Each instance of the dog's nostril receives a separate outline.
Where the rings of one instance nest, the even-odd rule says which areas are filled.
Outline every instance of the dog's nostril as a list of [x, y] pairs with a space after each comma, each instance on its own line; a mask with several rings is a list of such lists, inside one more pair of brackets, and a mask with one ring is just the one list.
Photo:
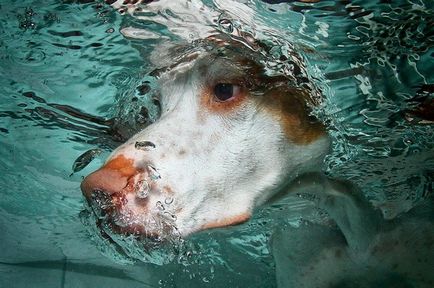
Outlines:
[[135, 144], [135, 148], [138, 149], [148, 151], [152, 149], [156, 148], [156, 146], [153, 142], [147, 141], [136, 141]]
[[113, 159], [106, 163], [103, 167], [87, 176], [81, 184], [81, 189], [85, 197], [89, 199], [91, 198], [93, 193], [97, 190], [104, 191], [105, 194], [111, 195], [117, 193], [121, 191], [126, 187], [128, 183], [128, 179], [139, 172], [136, 169], [132, 164], [132, 160], [127, 160], [122, 156], [118, 157]]

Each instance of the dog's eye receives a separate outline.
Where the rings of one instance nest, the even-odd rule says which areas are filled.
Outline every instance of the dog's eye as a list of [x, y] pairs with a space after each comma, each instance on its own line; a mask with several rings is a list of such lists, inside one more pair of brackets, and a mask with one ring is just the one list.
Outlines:
[[215, 85], [214, 90], [214, 94], [217, 100], [220, 101], [226, 101], [237, 96], [241, 93], [241, 87], [238, 85], [227, 83], [219, 83]]

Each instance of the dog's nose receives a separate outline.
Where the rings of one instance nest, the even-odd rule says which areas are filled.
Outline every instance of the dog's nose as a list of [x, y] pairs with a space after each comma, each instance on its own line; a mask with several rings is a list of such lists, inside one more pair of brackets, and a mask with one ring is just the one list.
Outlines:
[[119, 192], [125, 188], [128, 184], [128, 179], [137, 173], [137, 171], [133, 165], [133, 161], [128, 159], [123, 156], [119, 156], [107, 162], [103, 167], [87, 176], [81, 184], [81, 189], [84, 195], [87, 199], [91, 199], [92, 195], [95, 191], [102, 191], [109, 195]]
[[87, 176], [81, 184], [81, 189], [83, 193], [86, 198], [91, 198], [93, 191], [103, 191], [109, 195], [116, 193], [122, 190], [127, 184], [127, 177], [123, 176], [119, 171], [114, 170], [103, 167]]

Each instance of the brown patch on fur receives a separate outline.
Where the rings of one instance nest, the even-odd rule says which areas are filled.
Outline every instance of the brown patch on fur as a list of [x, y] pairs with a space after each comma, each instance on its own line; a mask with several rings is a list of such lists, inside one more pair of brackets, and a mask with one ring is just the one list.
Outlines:
[[[240, 81], [230, 80], [220, 81], [227, 83], [233, 83], [242, 86], [242, 92], [236, 97], [227, 101], [222, 102], [217, 100], [214, 96], [213, 87], [206, 87], [202, 92], [200, 100], [200, 105], [206, 109], [201, 111], [209, 111], [223, 115], [233, 112], [249, 99], [253, 99], [257, 104], [259, 109], [262, 107], [280, 122], [287, 138], [293, 142], [300, 145], [306, 145], [325, 135], [326, 131], [324, 126], [312, 116], [309, 115], [311, 110], [308, 104], [310, 99], [307, 91], [287, 86], [285, 77], [267, 77], [260, 74], [260, 68], [249, 63], [249, 75], [255, 75], [248, 83]], [[264, 90], [259, 93], [264, 95], [255, 96], [250, 94], [258, 92], [258, 90]], [[252, 92], [246, 87], [249, 86]]]
[[124, 155], [120, 155], [108, 161], [101, 169], [106, 169], [115, 170], [123, 176], [126, 177], [130, 177], [136, 174], [137, 170], [133, 165], [134, 162], [133, 159], [127, 159]]
[[270, 90], [262, 97], [258, 97], [258, 104], [266, 108], [264, 109], [280, 122], [287, 138], [296, 144], [302, 145], [306, 145], [325, 135], [325, 127], [317, 120], [313, 117], [309, 115], [310, 111], [307, 103], [308, 99], [307, 93], [298, 89], [285, 86], [280, 86]]
[[171, 195], [175, 194], [174, 193], [174, 192], [170, 186], [165, 185], [163, 188], [163, 191], [167, 192], [166, 193], [166, 194]]
[[[216, 34], [201, 41], [206, 44], [211, 55], [217, 58], [226, 59], [231, 65], [220, 67], [223, 69], [231, 69], [231, 66], [239, 68], [235, 73], [227, 73], [219, 79], [212, 79], [199, 92], [199, 104], [200, 108], [197, 117], [197, 121], [200, 125], [204, 123], [209, 112], [224, 116], [229, 116], [240, 108], [248, 101], [255, 101], [259, 110], [263, 107], [280, 122], [288, 139], [294, 143], [301, 145], [307, 145], [325, 134], [325, 127], [310, 115], [311, 110], [309, 106], [318, 104], [319, 100], [312, 96], [317, 93], [295, 87], [301, 87], [300, 83], [287, 75], [278, 73], [271, 76], [265, 72], [264, 66], [261, 62], [262, 57], [254, 52], [257, 50], [268, 51], [266, 45], [252, 38], [248, 43], [237, 41], [226, 35]], [[225, 101], [219, 101], [214, 94], [214, 88], [217, 83], [224, 83], [235, 84], [241, 86], [241, 92], [237, 96]], [[296, 60], [294, 71], [298, 78], [302, 77], [304, 68], [299, 65]], [[184, 61], [181, 61], [163, 69], [169, 71]], [[201, 74], [205, 75], [209, 67], [205, 65]], [[185, 47], [181, 46], [176, 49], [182, 52]], [[308, 2], [315, 2], [320, 0], [300, 0]], [[302, 83], [307, 82], [303, 79]]]
[[248, 213], [244, 213], [233, 217], [223, 219], [212, 222], [206, 224], [201, 227], [202, 230], [208, 229], [215, 228], [230, 226], [237, 225], [245, 222], [250, 219], [250, 214]]
[[109, 194], [113, 194], [118, 192], [122, 190], [127, 186], [129, 178], [119, 173], [115, 170], [101, 168], [86, 177], [81, 184], [81, 189], [84, 195], [85, 196], [90, 199], [95, 190], [101, 190]]
[[[199, 110], [204, 111], [209, 111], [213, 113], [224, 114], [229, 113], [237, 108], [242, 105], [242, 103], [246, 100], [247, 96], [247, 92], [245, 88], [241, 86], [241, 92], [236, 96], [228, 100], [224, 101], [219, 101], [214, 95], [214, 85], [208, 85], [201, 91], [200, 98], [200, 106], [204, 108]], [[233, 79], [222, 79], [219, 83], [232, 83], [237, 85], [240, 83]]]
[[200, 100], [201, 106], [214, 113], [227, 114], [239, 108], [242, 104], [248, 100], [252, 100], [256, 102], [258, 109], [265, 107], [265, 110], [273, 115], [281, 124], [287, 138], [294, 143], [301, 145], [306, 145], [314, 141], [326, 133], [325, 127], [316, 119], [310, 115], [311, 110], [309, 105], [313, 105], [317, 104], [309, 91], [295, 87], [285, 75], [276, 75], [272, 76], [266, 75], [263, 65], [241, 52], [246, 48], [238, 47], [241, 45], [227, 39], [223, 39], [229, 44], [224, 56], [230, 59], [232, 63], [241, 68], [243, 74], [237, 79], [218, 79], [218, 83], [231, 83], [236, 84], [243, 88], [239, 96], [224, 102], [219, 102], [214, 96], [214, 87], [216, 83], [209, 85], [202, 91]]

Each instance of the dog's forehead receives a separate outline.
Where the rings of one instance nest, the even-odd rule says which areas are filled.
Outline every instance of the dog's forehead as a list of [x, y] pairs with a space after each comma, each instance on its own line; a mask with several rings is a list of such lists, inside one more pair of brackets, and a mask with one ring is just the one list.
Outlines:
[[[254, 67], [259, 72], [259, 68], [264, 61], [261, 54], [257, 53], [247, 46], [230, 39], [223, 39], [214, 37], [212, 38], [204, 39], [190, 43], [174, 43], [166, 42], [159, 45], [150, 56], [150, 60], [155, 68], [154, 74], [158, 76], [173, 71], [180, 72], [193, 71], [193, 68], [198, 68], [202, 74], [205, 70], [212, 75], [218, 73], [226, 73], [230, 72], [236, 76], [240, 76], [240, 74]], [[228, 77], [232, 75], [227, 74]]]

